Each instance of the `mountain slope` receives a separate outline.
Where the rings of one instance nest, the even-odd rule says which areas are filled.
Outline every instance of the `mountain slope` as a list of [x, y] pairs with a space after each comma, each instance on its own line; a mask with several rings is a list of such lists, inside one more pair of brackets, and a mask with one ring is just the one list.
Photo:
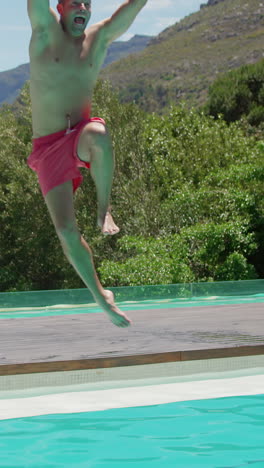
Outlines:
[[134, 35], [130, 40], [126, 41], [116, 41], [110, 45], [107, 54], [103, 67], [115, 62], [122, 58], [127, 56], [130, 54], [139, 52], [145, 49], [148, 44], [152, 38], [151, 36], [141, 35]]
[[199, 12], [192, 14], [173, 26], [167, 29], [157, 37], [153, 39], [144, 51], [136, 55], [132, 55], [109, 66], [102, 73], [102, 77], [111, 81], [118, 90], [123, 101], [134, 100], [147, 110], [156, 111], [165, 106], [170, 102], [178, 102], [184, 100], [193, 105], [202, 104], [206, 100], [208, 88], [218, 74], [243, 65], [259, 61], [263, 56], [264, 24], [264, 4], [259, 0], [210, 0], [207, 5], [203, 5]]
[[16, 68], [6, 71], [0, 73], [0, 104], [5, 103], [3, 102], [11, 103], [15, 100], [24, 84], [29, 78], [29, 64], [24, 64]]
[[[25, 64], [13, 69], [2, 72], [0, 72], [0, 105], [4, 102], [11, 103], [15, 100], [24, 84], [29, 78], [29, 64]], [[127, 41], [117, 41], [110, 45], [104, 65], [105, 66], [129, 55], [129, 54], [141, 51], [147, 46], [152, 37], [143, 35], [136, 35]]]

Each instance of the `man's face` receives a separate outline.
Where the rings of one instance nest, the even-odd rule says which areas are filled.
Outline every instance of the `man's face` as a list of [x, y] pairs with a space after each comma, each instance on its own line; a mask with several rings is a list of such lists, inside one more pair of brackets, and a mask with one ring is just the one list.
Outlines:
[[86, 0], [82, 2], [75, 0], [65, 0], [63, 4], [60, 4], [58, 10], [61, 16], [61, 20], [66, 31], [72, 36], [77, 37], [82, 36], [91, 16], [91, 0]]

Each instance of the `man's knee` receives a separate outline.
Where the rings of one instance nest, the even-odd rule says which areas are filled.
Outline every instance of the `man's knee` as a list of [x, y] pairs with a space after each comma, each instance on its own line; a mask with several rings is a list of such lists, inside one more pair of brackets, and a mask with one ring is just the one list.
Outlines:
[[83, 140], [84, 138], [86, 143], [89, 147], [101, 147], [107, 145], [111, 145], [111, 141], [110, 136], [106, 127], [106, 126], [101, 123], [96, 122], [92, 122], [88, 124], [87, 124], [83, 131], [82, 136]]
[[82, 132], [82, 136], [83, 135], [88, 139], [96, 139], [101, 138], [108, 137], [108, 131], [106, 127], [103, 123], [95, 122], [89, 122], [84, 128]]
[[79, 141], [77, 151], [78, 155], [81, 160], [91, 162], [92, 159], [100, 155], [105, 156], [112, 154], [112, 144], [110, 136], [106, 127], [101, 123], [95, 122], [91, 122], [86, 125], [82, 131]]

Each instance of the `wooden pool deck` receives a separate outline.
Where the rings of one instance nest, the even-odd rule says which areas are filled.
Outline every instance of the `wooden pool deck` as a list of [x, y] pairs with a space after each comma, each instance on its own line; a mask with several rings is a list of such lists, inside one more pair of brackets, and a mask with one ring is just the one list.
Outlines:
[[113, 367], [168, 362], [241, 356], [264, 355], [264, 303], [247, 304], [223, 305], [144, 310], [132, 310], [126, 312], [133, 322], [133, 326], [127, 329], [120, 329], [114, 326], [103, 313], [60, 316], [0, 319], [0, 375], [9, 375]]

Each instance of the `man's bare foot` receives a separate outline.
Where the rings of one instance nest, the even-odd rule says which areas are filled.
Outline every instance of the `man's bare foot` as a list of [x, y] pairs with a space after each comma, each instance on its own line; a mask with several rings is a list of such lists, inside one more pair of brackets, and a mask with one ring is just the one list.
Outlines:
[[112, 292], [108, 290], [104, 290], [104, 300], [105, 298], [104, 304], [105, 305], [101, 304], [103, 308], [108, 315], [110, 319], [113, 324], [119, 327], [127, 327], [131, 325], [131, 321], [129, 319], [124, 313], [119, 310], [114, 301], [114, 296]]
[[120, 229], [116, 225], [113, 220], [111, 213], [108, 211], [104, 217], [98, 217], [98, 225], [101, 229], [103, 234], [106, 235], [114, 235], [118, 233], [119, 233]]

